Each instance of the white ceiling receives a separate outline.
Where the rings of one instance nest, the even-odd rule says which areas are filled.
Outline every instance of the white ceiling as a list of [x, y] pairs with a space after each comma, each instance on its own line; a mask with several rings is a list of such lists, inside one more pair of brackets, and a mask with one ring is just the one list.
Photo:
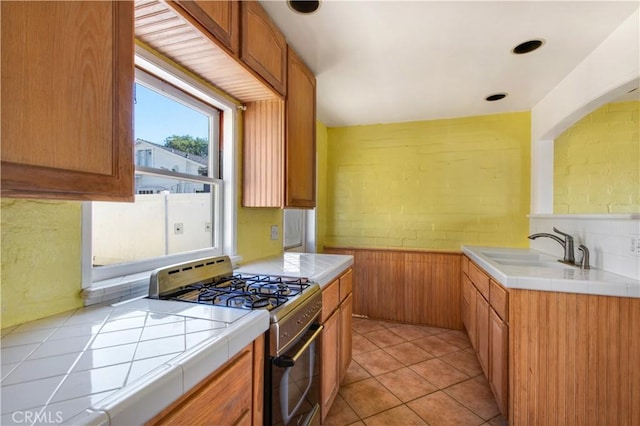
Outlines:
[[[283, 0], [263, 1], [261, 3], [293, 47], [317, 76], [317, 118], [330, 127], [456, 117], [529, 110], [639, 6], [639, 1], [439, 1], [366, 1], [322, 0], [319, 10], [310, 16], [294, 13]], [[510, 50], [516, 45], [533, 38], [546, 40], [541, 49], [525, 55], [513, 55]], [[509, 93], [505, 99], [495, 102], [484, 101], [486, 96], [499, 92]]]

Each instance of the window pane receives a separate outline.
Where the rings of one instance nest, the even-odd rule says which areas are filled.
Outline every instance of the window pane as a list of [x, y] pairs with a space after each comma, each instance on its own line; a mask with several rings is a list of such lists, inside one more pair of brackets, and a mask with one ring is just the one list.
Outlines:
[[288, 249], [301, 246], [303, 242], [304, 230], [304, 210], [294, 209], [285, 209], [283, 221], [284, 223], [284, 245], [285, 249]]
[[135, 148], [136, 153], [135, 157], [136, 165], [195, 175], [208, 176], [210, 148], [209, 138], [210, 132], [210, 123], [216, 122], [210, 116], [188, 106], [172, 97], [161, 94], [136, 82], [135, 127], [135, 135], [136, 139]]
[[[164, 191], [160, 193], [136, 194], [135, 203], [94, 202], [92, 208], [93, 266], [99, 266], [136, 261], [177, 253], [213, 247], [213, 190], [212, 185], [162, 178], [165, 184], [174, 188], [183, 188], [192, 187], [192, 192], [174, 192]], [[165, 181], [172, 181], [171, 185]]]

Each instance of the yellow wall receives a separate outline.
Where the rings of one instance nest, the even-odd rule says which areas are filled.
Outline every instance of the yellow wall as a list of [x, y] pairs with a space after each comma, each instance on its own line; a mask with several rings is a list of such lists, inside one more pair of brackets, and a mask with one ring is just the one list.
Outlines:
[[[79, 295], [82, 287], [81, 268], [81, 202], [57, 202], [37, 200], [20, 200], [2, 199], [0, 204], [1, 214], [1, 271], [0, 284], [1, 306], [0, 327], [5, 327], [52, 315], [83, 306], [83, 302]], [[242, 256], [244, 262], [282, 252], [282, 235], [278, 240], [270, 241], [270, 225], [277, 224], [282, 231], [282, 211], [278, 209], [252, 209], [240, 208], [238, 212], [238, 254]]]
[[82, 301], [79, 295], [81, 284], [81, 204], [77, 202], [59, 202], [28, 200], [15, 200], [3, 199], [0, 204], [1, 212], [2, 237], [1, 260], [1, 326], [4, 327], [55, 314], [82, 306]]
[[[238, 212], [237, 236], [238, 252], [243, 258], [242, 263], [244, 263], [261, 258], [279, 254], [283, 252], [283, 242], [282, 238], [283, 226], [283, 215], [282, 210], [270, 208], [240, 208]], [[270, 240], [270, 233], [271, 225], [279, 225], [278, 240]]]
[[640, 213], [640, 154], [639, 121], [640, 101], [611, 103], [603, 106], [582, 119], [556, 139], [554, 146], [554, 213]]
[[317, 173], [316, 212], [316, 252], [322, 252], [325, 244], [326, 234], [327, 202], [327, 161], [328, 129], [322, 122], [317, 121], [316, 131]]
[[440, 120], [335, 128], [328, 129], [328, 203], [326, 242], [327, 246], [394, 247], [459, 250], [462, 244], [477, 244], [499, 246], [527, 246], [528, 219], [530, 192], [530, 112]]

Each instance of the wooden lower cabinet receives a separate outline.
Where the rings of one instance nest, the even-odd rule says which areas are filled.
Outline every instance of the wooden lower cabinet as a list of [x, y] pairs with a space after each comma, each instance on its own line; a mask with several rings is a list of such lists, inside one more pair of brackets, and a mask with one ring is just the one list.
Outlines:
[[326, 418], [337, 393], [339, 388], [340, 346], [340, 325], [339, 323], [340, 315], [339, 311], [335, 311], [324, 323], [324, 327], [321, 338], [321, 422], [324, 422]]
[[349, 294], [341, 305], [340, 308], [340, 357], [339, 382], [343, 381], [352, 359], [352, 314], [353, 298], [352, 294]]
[[321, 405], [321, 422], [324, 422], [327, 416], [339, 389], [340, 384], [346, 373], [352, 358], [352, 318], [353, 306], [352, 283], [352, 271], [350, 267], [346, 272], [325, 287], [322, 292], [323, 300], [323, 307], [320, 320], [324, 327], [321, 337], [320, 369]]
[[477, 292], [469, 279], [466, 275], [462, 275], [462, 316], [464, 325], [467, 331], [470, 342], [473, 348], [477, 350], [476, 323], [476, 296]]
[[510, 362], [511, 376], [509, 424], [532, 426], [539, 425], [640, 425], [640, 298], [509, 289]]
[[489, 340], [490, 336], [489, 321], [489, 314], [490, 310], [489, 303], [484, 299], [480, 293], [477, 293], [476, 302], [476, 320], [477, 342], [477, 346], [476, 350], [479, 362], [486, 376], [490, 377], [489, 352]]
[[262, 336], [253, 343], [249, 345], [217, 371], [205, 379], [192, 390], [152, 419], [146, 425], [220, 425], [224, 424], [243, 425], [262, 425], [262, 399], [264, 347], [264, 340]]
[[508, 418], [508, 389], [509, 385], [508, 368], [508, 355], [509, 327], [500, 317], [495, 310], [491, 309], [489, 315], [489, 334], [490, 338], [489, 349], [489, 357], [490, 373], [489, 382], [495, 396], [497, 405], [505, 418]]
[[494, 281], [477, 266], [465, 258], [461, 275], [462, 285], [462, 300], [461, 304], [462, 316], [470, 341], [476, 353], [477, 358], [493, 392], [498, 406], [503, 416], [508, 417], [509, 386], [509, 325], [507, 319], [508, 293], [506, 289]]

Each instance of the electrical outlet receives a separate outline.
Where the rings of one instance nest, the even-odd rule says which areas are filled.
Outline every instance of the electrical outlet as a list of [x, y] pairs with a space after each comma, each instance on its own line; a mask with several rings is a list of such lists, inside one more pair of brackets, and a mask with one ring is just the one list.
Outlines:
[[271, 240], [277, 240], [278, 238], [278, 226], [276, 225], [272, 225], [271, 228]]
[[183, 234], [184, 230], [184, 228], [183, 223], [174, 223], [174, 234]]

